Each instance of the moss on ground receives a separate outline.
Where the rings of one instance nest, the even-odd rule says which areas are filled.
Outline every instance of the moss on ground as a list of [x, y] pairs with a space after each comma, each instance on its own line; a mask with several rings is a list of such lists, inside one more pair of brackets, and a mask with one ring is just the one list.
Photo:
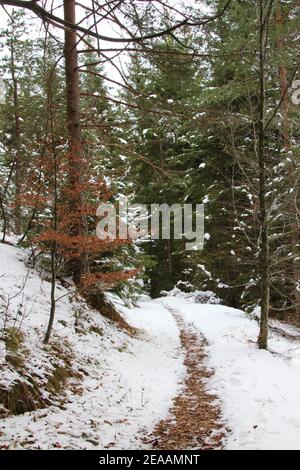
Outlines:
[[76, 371], [72, 367], [72, 353], [68, 344], [62, 344], [54, 341], [51, 346], [46, 348], [49, 355], [49, 365], [53, 367], [44, 377], [46, 380], [41, 380], [41, 376], [34, 376], [28, 365], [31, 358], [29, 353], [24, 346], [24, 338], [22, 333], [18, 329], [11, 328], [6, 331], [4, 340], [7, 352], [5, 359], [8, 367], [19, 376], [9, 387], [0, 384], [0, 417], [4, 417], [10, 414], [16, 415], [42, 408], [55, 403], [60, 399], [64, 400], [64, 392], [68, 386], [68, 380], [72, 378], [79, 382], [83, 375]]

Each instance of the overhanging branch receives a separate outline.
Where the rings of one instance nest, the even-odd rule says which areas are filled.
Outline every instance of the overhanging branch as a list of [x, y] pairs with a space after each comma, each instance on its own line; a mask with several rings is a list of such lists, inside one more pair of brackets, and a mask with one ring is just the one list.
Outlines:
[[98, 40], [119, 43], [131, 43], [154, 39], [168, 35], [181, 28], [184, 26], [199, 26], [204, 25], [222, 16], [228, 8], [232, 0], [228, 0], [222, 10], [214, 16], [206, 17], [197, 21], [193, 21], [193, 18], [186, 18], [172, 26], [156, 33], [142, 35], [144, 36], [120, 38], [104, 36], [98, 33], [84, 27], [79, 24], [73, 24], [56, 15], [40, 6], [36, 0], [0, 0], [0, 5], [5, 6], [3, 5], [19, 8], [23, 8], [31, 11], [44, 21], [50, 23], [55, 26], [83, 33]]

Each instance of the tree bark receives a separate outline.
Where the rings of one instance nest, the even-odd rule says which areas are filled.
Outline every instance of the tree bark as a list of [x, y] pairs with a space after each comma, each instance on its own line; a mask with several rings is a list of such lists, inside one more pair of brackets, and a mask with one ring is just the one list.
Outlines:
[[[53, 165], [53, 174], [54, 178], [53, 183], [53, 230], [57, 232], [58, 224], [58, 162], [56, 150], [55, 139], [54, 122], [53, 111], [52, 90], [50, 84], [49, 95], [49, 109], [50, 117], [51, 135], [52, 143]], [[44, 339], [44, 344], [48, 344], [51, 334], [55, 317], [56, 309], [56, 292], [57, 270], [57, 243], [55, 239], [52, 243], [50, 256], [51, 260], [51, 275], [50, 312], [48, 324], [46, 333]]]
[[51, 335], [52, 330], [55, 317], [56, 307], [56, 300], [55, 296], [56, 290], [56, 256], [57, 246], [55, 240], [52, 244], [51, 255], [51, 286], [50, 303], [51, 303], [49, 319], [46, 333], [44, 339], [43, 343], [46, 344], [48, 343]]
[[[281, 103], [280, 108], [282, 119], [282, 129], [281, 133], [282, 137], [282, 141], [285, 151], [288, 151], [291, 145], [291, 138], [289, 126], [289, 95], [287, 92], [289, 85], [287, 77], [287, 70], [285, 65], [280, 64], [278, 68], [278, 74], [280, 94]], [[300, 317], [300, 292], [297, 288], [300, 280], [299, 277], [299, 270], [292, 260], [291, 267], [292, 277], [294, 281], [293, 291], [292, 295], [294, 303], [295, 313], [298, 318]], [[294, 202], [287, 208], [294, 220], [291, 225], [291, 229], [292, 233], [291, 238], [292, 250], [299, 245], [299, 223], [298, 216]], [[278, 32], [277, 49], [281, 54], [284, 44], [284, 40], [282, 34], [282, 28], [284, 24], [284, 14], [283, 14], [281, 2], [278, 2], [275, 17]]]
[[15, 234], [20, 236], [21, 232], [21, 166], [20, 143], [21, 127], [19, 111], [19, 105], [18, 84], [16, 75], [15, 64], [15, 51], [14, 40], [12, 37], [11, 42], [11, 73], [13, 89], [14, 120], [14, 129], [15, 149], [14, 162], [15, 176], [14, 180], [15, 188], [15, 193], [14, 195], [15, 199], [14, 204]]
[[[286, 92], [289, 87], [287, 76], [287, 71], [285, 66], [282, 63], [278, 68], [278, 73], [280, 92], [281, 103], [280, 108], [281, 113], [282, 117], [282, 129], [281, 133], [284, 146], [287, 151], [290, 146], [290, 134], [288, 126], [288, 120], [287, 118], [289, 106], [289, 94]], [[282, 28], [284, 23], [284, 18], [280, 1], [277, 6], [275, 17], [276, 24], [279, 35], [276, 46], [279, 52], [282, 50], [283, 46]]]
[[[82, 139], [80, 125], [80, 89], [78, 63], [77, 40], [76, 31], [65, 29], [65, 62], [66, 84], [66, 113], [69, 149], [68, 153], [69, 175], [69, 209], [75, 216], [76, 223], [71, 228], [72, 235], [86, 235], [87, 231], [87, 224], [85, 215], [83, 213], [83, 197], [80, 187], [84, 177], [84, 155], [82, 145]], [[80, 258], [72, 261], [72, 269], [75, 282], [79, 282], [81, 275], [88, 271], [87, 253], [83, 253]], [[64, 21], [76, 25], [76, 5], [75, 0], [64, 0]]]
[[265, 0], [260, 0], [260, 13], [259, 36], [260, 49], [259, 54], [259, 105], [258, 128], [258, 153], [259, 175], [259, 193], [260, 215], [261, 232], [260, 249], [260, 260], [261, 302], [261, 308], [260, 331], [258, 339], [258, 345], [260, 349], [267, 349], [268, 341], [268, 327], [269, 305], [270, 278], [269, 269], [269, 250], [268, 227], [268, 220], [266, 200], [266, 165], [265, 142], [265, 95], [266, 91], [265, 78], [265, 60], [267, 36], [267, 22], [264, 14], [265, 10]]

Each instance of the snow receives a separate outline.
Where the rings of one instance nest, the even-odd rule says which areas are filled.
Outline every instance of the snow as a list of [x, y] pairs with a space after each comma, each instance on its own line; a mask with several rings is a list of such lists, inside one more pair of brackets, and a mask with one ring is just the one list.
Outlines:
[[180, 313], [187, 325], [191, 326], [203, 334], [208, 341], [207, 352], [207, 367], [215, 371], [207, 383], [208, 390], [219, 398], [224, 422], [231, 430], [224, 445], [226, 449], [268, 450], [277, 449], [300, 449], [300, 344], [272, 332], [269, 344], [270, 351], [259, 350], [256, 343], [258, 332], [258, 324], [256, 320], [248, 316], [242, 311], [221, 305], [196, 305], [186, 298], [166, 297], [163, 302]]
[[[131, 325], [141, 329], [138, 335], [133, 337], [118, 329], [96, 311], [89, 308], [79, 296], [71, 297], [65, 288], [59, 285], [57, 297], [64, 296], [57, 303], [57, 314], [52, 341], [59, 342], [72, 357], [72, 368], [83, 372], [83, 382], [64, 392], [63, 401], [54, 406], [2, 419], [0, 426], [0, 448], [40, 448], [93, 449], [97, 448], [126, 449], [146, 448], [141, 438], [150, 432], [155, 423], [166, 416], [174, 398], [179, 391], [184, 373], [183, 357], [180, 345], [179, 331], [171, 314], [161, 305], [144, 297], [137, 307], [129, 309], [116, 297], [112, 298]], [[5, 306], [9, 297], [9, 327], [17, 322], [15, 312], [26, 307], [26, 314], [21, 327], [25, 334], [24, 346], [30, 355], [27, 366], [28, 371], [43, 383], [53, 368], [49, 347], [42, 344], [49, 312], [50, 283], [41, 279], [35, 270], [27, 268], [24, 262], [25, 254], [23, 250], [0, 243], [1, 266], [0, 271], [0, 304]], [[21, 376], [7, 363], [1, 365], [0, 386], [10, 388]], [[102, 331], [101, 336], [90, 330], [92, 325]], [[4, 344], [0, 341], [1, 361], [4, 353]], [[79, 325], [75, 331], [75, 315], [79, 316]], [[22, 294], [17, 294], [23, 287]]]
[[[256, 343], [258, 332], [257, 313], [248, 316], [242, 311], [219, 304], [220, 300], [211, 292], [182, 293], [179, 289], [164, 293], [165, 297], [154, 301], [143, 295], [136, 306], [129, 308], [115, 295], [108, 296], [128, 322], [139, 330], [137, 335], [130, 336], [90, 308], [78, 294], [74, 295], [74, 287], [70, 280], [68, 289], [58, 283], [57, 294], [57, 312], [51, 344], [45, 347], [42, 343], [49, 312], [50, 283], [25, 263], [28, 254], [25, 250], [0, 243], [1, 266], [0, 271], [0, 326], [3, 327], [4, 313], [8, 314], [6, 327], [22, 327], [27, 360], [25, 369], [42, 387], [58, 362], [62, 364], [64, 359], [53, 358], [52, 344], [59, 344], [65, 356], [71, 358], [73, 369], [82, 373], [82, 380], [70, 378], [69, 387], [58, 397], [53, 397], [49, 391], [44, 391], [44, 398], [51, 399], [52, 405], [42, 409], [1, 419], [0, 428], [0, 448], [35, 449], [63, 448], [68, 449], [145, 449], [143, 436], [149, 436], [155, 424], [167, 416], [173, 400], [180, 392], [185, 375], [184, 354], [180, 344], [179, 331], [171, 311], [175, 312], [181, 317], [188, 328], [192, 328], [207, 339], [205, 366], [214, 374], [205, 380], [208, 391], [216, 396], [220, 405], [224, 428], [229, 429], [224, 442], [225, 449], [300, 449], [300, 330], [273, 320], [268, 351], [259, 350]], [[0, 339], [0, 387], [10, 389], [14, 383], [22, 378], [19, 371], [6, 361], [7, 348]]]

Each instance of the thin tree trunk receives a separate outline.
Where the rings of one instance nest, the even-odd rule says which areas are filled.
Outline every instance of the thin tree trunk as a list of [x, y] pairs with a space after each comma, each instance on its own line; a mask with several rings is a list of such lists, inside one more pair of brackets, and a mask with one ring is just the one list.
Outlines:
[[15, 166], [15, 206], [14, 210], [15, 226], [15, 231], [16, 235], [21, 235], [21, 170], [20, 139], [21, 131], [19, 111], [19, 106], [18, 85], [15, 68], [15, 56], [14, 41], [15, 40], [11, 39], [11, 71], [13, 90], [14, 116], [14, 121], [15, 153], [14, 158]]
[[[281, 104], [280, 108], [282, 119], [282, 139], [284, 148], [287, 152], [290, 147], [291, 141], [288, 116], [289, 108], [289, 95], [287, 92], [289, 85], [287, 77], [287, 69], [282, 63], [278, 68], [278, 74]], [[299, 271], [292, 260], [291, 266], [292, 276], [294, 280], [293, 295], [295, 309], [295, 313], [299, 319], [300, 316], [300, 292], [297, 288], [299, 281]], [[281, 2], [278, 2], [275, 17], [279, 36], [277, 42], [277, 48], [280, 54], [283, 46], [282, 28], [284, 24], [284, 17]], [[292, 222], [291, 229], [292, 233], [291, 238], [291, 242], [293, 249], [298, 246], [299, 240], [299, 224], [297, 212], [293, 203], [288, 209], [295, 218], [296, 220]]]
[[11, 162], [11, 166], [9, 174], [3, 190], [2, 194], [0, 194], [0, 201], [1, 209], [3, 220], [3, 226], [2, 231], [3, 233], [1, 242], [4, 243], [5, 241], [6, 234], [8, 227], [8, 217], [6, 213], [5, 206], [5, 201], [10, 182], [12, 179], [14, 171], [15, 161]]
[[[53, 189], [53, 231], [56, 232], [58, 227], [58, 161], [57, 157], [55, 139], [54, 120], [53, 113], [52, 92], [51, 83], [49, 83], [49, 111], [50, 117], [51, 135], [52, 143], [53, 165], [54, 186]], [[44, 344], [48, 344], [51, 334], [55, 317], [56, 307], [56, 300], [55, 296], [56, 292], [57, 264], [57, 243], [55, 239], [52, 243], [51, 252], [51, 284], [50, 303], [51, 303], [49, 319], [47, 330], [44, 339]]]
[[259, 192], [260, 214], [261, 233], [260, 254], [260, 260], [261, 300], [261, 308], [260, 331], [258, 341], [259, 349], [267, 349], [268, 341], [268, 326], [269, 304], [270, 279], [269, 268], [269, 250], [268, 227], [268, 220], [266, 204], [266, 166], [265, 143], [265, 79], [265, 64], [267, 23], [264, 15], [266, 0], [260, 0], [260, 19], [259, 40], [260, 44], [259, 61], [260, 78], [259, 91], [259, 107], [258, 130], [258, 152], [259, 174]]
[[[278, 73], [280, 92], [281, 103], [280, 108], [281, 113], [282, 117], [282, 131], [281, 131], [283, 143], [286, 150], [290, 147], [290, 135], [287, 118], [289, 106], [289, 95], [286, 91], [289, 87], [287, 76], [287, 71], [285, 66], [281, 64], [278, 68]], [[283, 46], [282, 29], [284, 22], [284, 18], [282, 10], [281, 4], [279, 1], [276, 10], [275, 19], [279, 35], [276, 43], [277, 49], [280, 52]]]
[[50, 310], [49, 320], [45, 337], [44, 338], [44, 344], [47, 344], [49, 341], [54, 321], [56, 308], [56, 301], [55, 297], [56, 289], [56, 250], [57, 248], [55, 240], [52, 245], [51, 254], [51, 288], [50, 301], [51, 305]]
[[3, 221], [3, 225], [2, 230], [3, 233], [1, 241], [3, 244], [5, 241], [6, 234], [7, 228], [7, 221], [5, 209], [2, 195], [0, 193], [0, 204]]

